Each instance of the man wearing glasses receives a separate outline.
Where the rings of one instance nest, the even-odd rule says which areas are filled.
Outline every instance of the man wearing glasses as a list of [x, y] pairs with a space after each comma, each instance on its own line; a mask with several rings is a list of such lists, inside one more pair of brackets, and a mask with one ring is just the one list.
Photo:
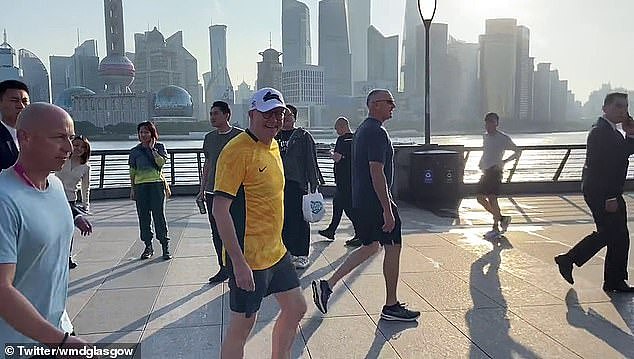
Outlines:
[[401, 246], [401, 223], [396, 205], [390, 192], [393, 176], [393, 147], [389, 136], [383, 125], [390, 118], [396, 105], [392, 95], [388, 90], [376, 89], [369, 93], [366, 103], [369, 110], [368, 118], [359, 126], [353, 138], [352, 159], [352, 200], [358, 227], [358, 234], [363, 246], [352, 252], [328, 280], [312, 281], [313, 301], [321, 312], [326, 313], [328, 300], [336, 283], [353, 270], [378, 252], [382, 245], [385, 250], [383, 268], [386, 290], [386, 300], [381, 313], [381, 319], [395, 321], [416, 321], [421, 312], [409, 310], [397, 300], [397, 291]]
[[[257, 314], [263, 298], [273, 293], [279, 303], [280, 313], [273, 332], [271, 358], [289, 358], [299, 322], [306, 312], [306, 303], [301, 293], [299, 280], [289, 254], [282, 241], [282, 230], [284, 219], [284, 173], [278, 145], [274, 138], [281, 128], [286, 110], [283, 94], [272, 88], [263, 88], [256, 92], [251, 99], [249, 113], [250, 127], [230, 141], [223, 149], [217, 163], [214, 192], [213, 213], [223, 244], [223, 260], [229, 276], [231, 318], [229, 328], [221, 349], [221, 358], [244, 358], [244, 346], [256, 321]], [[233, 201], [245, 201], [246, 209], [241, 218], [232, 218], [230, 208]], [[243, 232], [236, 231], [234, 223], [240, 220], [246, 225]]]

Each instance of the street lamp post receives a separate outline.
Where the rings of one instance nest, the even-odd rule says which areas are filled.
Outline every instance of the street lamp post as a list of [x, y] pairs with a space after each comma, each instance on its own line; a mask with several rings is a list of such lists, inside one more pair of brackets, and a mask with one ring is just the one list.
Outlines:
[[425, 145], [430, 145], [430, 72], [429, 49], [429, 34], [432, 21], [436, 11], [437, 4], [437, 0], [418, 0], [418, 9], [425, 28]]

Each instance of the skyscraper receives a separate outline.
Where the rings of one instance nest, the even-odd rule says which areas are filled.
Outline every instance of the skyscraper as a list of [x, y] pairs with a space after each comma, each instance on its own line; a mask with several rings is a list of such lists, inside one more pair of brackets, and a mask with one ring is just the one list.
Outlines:
[[354, 83], [366, 80], [368, 75], [368, 30], [370, 26], [371, 16], [371, 0], [346, 0], [348, 18], [349, 36], [351, 55], [352, 83]]
[[0, 46], [0, 81], [11, 79], [18, 80], [22, 78], [22, 70], [19, 68], [16, 56], [16, 53], [12, 46], [8, 44], [6, 30], [5, 30], [3, 34], [3, 42]]
[[420, 59], [417, 58], [418, 54], [417, 49], [419, 40], [418, 36], [419, 28], [424, 25], [419, 15], [418, 9], [417, 0], [406, 0], [404, 19], [404, 23], [401, 56], [400, 81], [399, 88], [408, 94], [413, 93], [418, 91], [417, 78], [417, 72], [424, 70], [424, 58]]
[[53, 101], [66, 89], [70, 87], [77, 86], [85, 87], [96, 93], [100, 93], [104, 91], [104, 82], [98, 72], [99, 60], [97, 52], [97, 42], [93, 39], [85, 41], [80, 45], [74, 49], [73, 55], [69, 57], [63, 56], [49, 56], [52, 97]]
[[211, 62], [210, 67], [210, 74], [206, 77], [205, 88], [205, 98], [206, 106], [208, 109], [213, 101], [220, 100], [224, 101], [230, 104], [234, 104], [234, 91], [227, 67], [227, 55], [226, 38], [227, 26], [223, 25], [213, 25], [209, 27], [210, 57]]
[[186, 90], [192, 98], [194, 117], [199, 118], [202, 114], [201, 110], [203, 106], [200, 85], [198, 81], [197, 60], [184, 48], [182, 31], [178, 31], [166, 39], [155, 26], [153, 30], [140, 34], [135, 34], [135, 58], [136, 78], [132, 86], [137, 93], [146, 92], [157, 93], [164, 88], [171, 85], [177, 86]]
[[486, 24], [486, 33], [480, 36], [481, 57], [480, 62], [483, 108], [483, 112], [496, 111], [503, 120], [516, 119], [516, 106], [518, 66], [518, 36], [517, 23], [516, 19], [487, 19]]
[[[398, 50], [399, 40], [398, 35], [387, 37], [383, 36], [374, 26], [370, 26], [367, 30], [367, 81], [373, 88], [385, 88], [390, 90], [391, 92], [396, 93], [398, 89]], [[368, 91], [363, 91], [366, 95]]]
[[258, 62], [257, 65], [258, 69], [257, 76], [256, 90], [266, 87], [271, 87], [277, 89], [281, 89], [281, 85], [282, 65], [278, 58], [283, 54], [272, 48], [270, 48], [259, 53], [262, 57], [262, 61]]
[[537, 63], [537, 69], [534, 74], [534, 120], [540, 122], [549, 122], [551, 119], [551, 115], [550, 111], [551, 107], [550, 103], [551, 99], [551, 82], [550, 63]]
[[532, 120], [531, 116], [532, 112], [533, 98], [532, 78], [534, 70], [529, 54], [530, 48], [530, 32], [528, 28], [524, 26], [517, 26], [517, 72], [516, 95], [516, 112], [515, 117], [519, 122], [524, 123]]
[[105, 25], [106, 33], [106, 44], [107, 56], [101, 62], [99, 66], [99, 72], [106, 84], [107, 91], [111, 93], [130, 93], [129, 85], [133, 82], [135, 74], [135, 69], [133, 64], [125, 55], [125, 40], [123, 17], [123, 9], [122, 0], [104, 0]]
[[478, 43], [468, 43], [451, 38], [448, 47], [448, 55], [455, 67], [451, 72], [454, 73], [454, 82], [447, 84], [452, 94], [452, 100], [453, 104], [450, 109], [449, 120], [456, 120], [463, 123], [468, 120], [479, 116], [480, 112], [479, 108], [480, 104], [480, 92], [478, 78], [478, 61], [480, 47]]
[[48, 72], [44, 65], [38, 57], [30, 51], [25, 49], [19, 49], [19, 63], [23, 73], [23, 79], [29, 88], [29, 94], [32, 102], [51, 102], [50, 93]]
[[283, 66], [298, 66], [312, 63], [311, 62], [310, 19], [309, 9], [307, 5], [297, 0], [282, 0], [282, 40]]
[[332, 97], [341, 96], [350, 96], [352, 83], [351, 76], [351, 56], [349, 43], [347, 18], [345, 0], [322, 0], [319, 4], [319, 65], [323, 67], [325, 72], [325, 93], [326, 101]]

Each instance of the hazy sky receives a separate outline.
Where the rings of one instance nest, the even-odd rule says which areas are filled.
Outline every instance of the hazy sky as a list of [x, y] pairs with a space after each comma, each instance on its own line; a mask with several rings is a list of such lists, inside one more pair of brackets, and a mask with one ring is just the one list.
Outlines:
[[[439, 0], [435, 21], [449, 23], [449, 33], [460, 40], [477, 43], [478, 35], [484, 32], [485, 18], [513, 17], [531, 30], [531, 55], [539, 62], [551, 62], [559, 71], [561, 79], [567, 79], [577, 98], [585, 101], [590, 92], [607, 82], [634, 90], [634, 45], [633, 0], [469, 0]], [[199, 75], [209, 70], [209, 53], [208, 26], [213, 23], [228, 25], [228, 52], [229, 70], [235, 87], [244, 79], [251, 84], [255, 83], [258, 53], [268, 47], [270, 33], [273, 47], [281, 51], [281, 0], [124, 0], [124, 13], [127, 51], [134, 51], [133, 34], [147, 30], [157, 25], [166, 38], [178, 30], [183, 30], [184, 46], [198, 59]], [[26, 48], [32, 51], [48, 65], [48, 55], [71, 55], [77, 42], [77, 27], [82, 41], [93, 38], [98, 40], [100, 57], [105, 56], [104, 13], [102, 0], [27, 0], [1, 5], [0, 26], [7, 29], [9, 43], [17, 49]], [[372, 23], [386, 35], [401, 34], [405, 0], [372, 0]], [[313, 63], [317, 62], [317, 50], [318, 0], [304, 0], [311, 10]]]

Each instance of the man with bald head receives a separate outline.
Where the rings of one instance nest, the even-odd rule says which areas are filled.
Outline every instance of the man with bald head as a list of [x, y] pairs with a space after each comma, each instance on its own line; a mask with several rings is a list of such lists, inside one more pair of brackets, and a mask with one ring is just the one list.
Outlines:
[[65, 312], [68, 284], [68, 255], [73, 229], [73, 218], [60, 181], [52, 172], [59, 171], [72, 152], [71, 140], [74, 136], [73, 120], [64, 110], [54, 105], [45, 103], [35, 103], [28, 106], [19, 114], [16, 128], [20, 151], [15, 165], [0, 173], [0, 345], [11, 343], [41, 343], [54, 347], [74, 346], [85, 343], [78, 338], [69, 336], [72, 326]]
[[352, 200], [355, 216], [358, 226], [357, 233], [363, 245], [350, 254], [343, 263], [328, 280], [312, 281], [314, 303], [322, 313], [327, 313], [327, 305], [334, 286], [346, 275], [384, 248], [383, 272], [386, 289], [386, 299], [381, 314], [381, 319], [395, 321], [416, 321], [421, 313], [409, 309], [397, 299], [397, 286], [399, 275], [401, 244], [401, 223], [396, 205], [392, 197], [391, 190], [393, 175], [393, 147], [389, 136], [383, 125], [391, 117], [396, 104], [391, 92], [384, 89], [374, 89], [367, 96], [368, 117], [357, 129], [353, 138], [352, 153]]

